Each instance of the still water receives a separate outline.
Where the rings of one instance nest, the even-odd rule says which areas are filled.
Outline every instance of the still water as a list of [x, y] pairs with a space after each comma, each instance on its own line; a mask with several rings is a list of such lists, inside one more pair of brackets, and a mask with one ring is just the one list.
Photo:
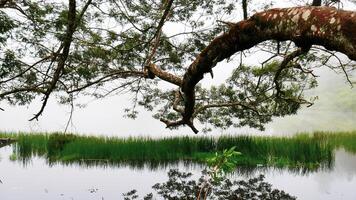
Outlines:
[[[39, 158], [33, 158], [31, 162], [24, 165], [18, 161], [11, 161], [12, 148], [8, 146], [0, 149], [0, 200], [118, 200], [123, 199], [122, 194], [136, 188], [141, 195], [152, 192], [151, 186], [159, 182], [163, 182], [167, 180], [167, 171], [171, 168], [178, 168], [182, 171], [189, 171], [195, 174], [199, 174], [203, 166], [178, 164], [167, 167], [163, 167], [154, 169], [146, 167], [140, 169], [129, 167], [113, 167], [105, 166], [85, 167], [77, 165], [48, 165], [45, 159]], [[273, 187], [278, 189], [283, 190], [299, 199], [312, 200], [356, 200], [356, 156], [344, 151], [342, 148], [335, 152], [335, 159], [332, 169], [321, 169], [315, 172], [298, 172], [285, 169], [261, 168], [247, 174], [232, 175], [237, 179], [246, 178], [263, 173], [266, 177], [265, 181], [271, 183]]]

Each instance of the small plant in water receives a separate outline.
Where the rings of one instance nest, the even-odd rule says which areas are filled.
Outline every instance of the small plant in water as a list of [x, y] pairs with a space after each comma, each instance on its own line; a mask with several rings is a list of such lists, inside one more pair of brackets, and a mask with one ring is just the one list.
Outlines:
[[[169, 180], [164, 183], [157, 183], [152, 187], [160, 197], [157, 199], [178, 200], [208, 200], [251, 200], [292, 200], [297, 199], [282, 191], [271, 188], [271, 184], [264, 182], [264, 176], [262, 175], [248, 180], [232, 181], [225, 176], [236, 168], [236, 157], [242, 154], [236, 151], [234, 146], [230, 150], [225, 150], [221, 153], [217, 153], [212, 157], [207, 159], [208, 168], [202, 171], [202, 175], [198, 181], [192, 179], [192, 173], [186, 172], [181, 172], [175, 169], [171, 169], [168, 173]], [[124, 199], [127, 200], [139, 199], [136, 189], [124, 194]], [[142, 198], [145, 200], [149, 200], [156, 199], [151, 192]]]
[[236, 168], [237, 164], [237, 162], [236, 157], [240, 155], [241, 155], [241, 153], [234, 150], [237, 147], [233, 147], [228, 150], [223, 150], [223, 152], [221, 153], [216, 152], [214, 156], [210, 158], [209, 157], [206, 161], [209, 167], [203, 174], [202, 178], [202, 182], [200, 186], [200, 188], [197, 199], [202, 199], [200, 198], [206, 199], [212, 189], [214, 185], [219, 185], [226, 175], [227, 174], [231, 172]]

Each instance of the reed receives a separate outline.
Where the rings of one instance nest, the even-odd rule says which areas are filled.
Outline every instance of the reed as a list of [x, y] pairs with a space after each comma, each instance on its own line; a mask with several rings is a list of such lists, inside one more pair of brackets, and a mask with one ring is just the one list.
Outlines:
[[174, 137], [154, 139], [148, 137], [128, 138], [110, 137], [82, 136], [70, 134], [53, 133], [51, 134], [47, 133], [27, 134], [23, 133], [13, 134], [6, 134], [6, 136], [16, 138], [17, 142], [14, 146], [14, 151], [17, 155], [16, 157], [23, 160], [24, 162], [34, 156], [42, 156], [47, 158], [49, 162], [76, 163], [96, 163], [127, 164], [132, 165], [137, 164], [150, 163], [154, 165], [180, 161], [201, 162], [216, 152], [236, 146], [236, 150], [240, 151], [243, 155], [238, 158], [238, 165], [253, 166], [260, 165], [269, 166], [299, 168], [298, 167], [316, 168], [332, 165], [333, 155], [333, 151], [338, 148], [345, 148], [348, 152], [356, 153], [356, 132], [336, 133], [317, 132], [313, 134], [301, 134], [291, 137], [272, 137], [250, 136], [222, 136], [218, 138], [208, 137]]
[[319, 140], [327, 140], [330, 145], [335, 149], [339, 148], [343, 148], [347, 151], [351, 153], [356, 153], [356, 131], [351, 131], [353, 132], [315, 132], [313, 136]]

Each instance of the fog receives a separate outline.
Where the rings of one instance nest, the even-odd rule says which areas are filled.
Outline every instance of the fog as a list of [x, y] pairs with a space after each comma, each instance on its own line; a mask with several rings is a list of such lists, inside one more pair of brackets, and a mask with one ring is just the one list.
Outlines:
[[[319, 77], [319, 86], [315, 89], [308, 92], [308, 96], [318, 96], [318, 99], [312, 107], [306, 108], [302, 108], [297, 115], [289, 116], [282, 118], [275, 118], [272, 123], [266, 125], [266, 131], [262, 132], [248, 128], [221, 130], [219, 129], [213, 130], [212, 134], [218, 134], [222, 133], [227, 134], [263, 134], [268, 135], [293, 134], [306, 131], [341, 131], [356, 130], [356, 88], [351, 88], [343, 74], [337, 74], [326, 67], [315, 72]], [[142, 110], [136, 120], [128, 119], [123, 117], [124, 114], [123, 109], [130, 106], [128, 95], [120, 95], [98, 100], [80, 100], [88, 105], [84, 108], [75, 107], [72, 120], [69, 125], [68, 131], [80, 134], [108, 135], [127, 136], [149, 136], [154, 137], [178, 135], [194, 135], [190, 129], [185, 127], [173, 131], [166, 129], [164, 124], [159, 121], [152, 118], [152, 113]], [[27, 106], [21, 106], [13, 107], [8, 105], [0, 104], [6, 110], [0, 113], [0, 130], [12, 132], [24, 131], [29, 132], [47, 132], [64, 131], [70, 115], [70, 107], [57, 104], [53, 95], [44, 113], [39, 119], [39, 121], [30, 122], [28, 121], [40, 107], [40, 101], [38, 100]], [[229, 70], [223, 70], [221, 68], [214, 70], [218, 80], [228, 74]], [[207, 76], [203, 83], [212, 83]]]
[[307, 96], [317, 96], [318, 98], [313, 106], [306, 108], [302, 108], [297, 115], [289, 116], [282, 118], [277, 118], [267, 126], [267, 131], [276, 134], [290, 134], [308, 131], [347, 131], [356, 130], [356, 88], [352, 88], [346, 80], [344, 74], [337, 74], [331, 70], [323, 67], [323, 69], [316, 73], [321, 77], [318, 78], [319, 86], [315, 89], [309, 92]]

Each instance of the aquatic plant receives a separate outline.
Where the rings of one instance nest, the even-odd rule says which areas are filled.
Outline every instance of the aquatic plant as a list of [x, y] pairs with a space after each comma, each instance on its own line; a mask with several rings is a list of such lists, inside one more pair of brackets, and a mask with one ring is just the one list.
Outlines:
[[291, 137], [282, 137], [222, 136], [217, 138], [209, 137], [170, 137], [157, 139], [153, 139], [148, 137], [131, 138], [83, 136], [68, 134], [62, 134], [58, 133], [52, 134], [45, 133], [41, 134], [7, 134], [8, 137], [16, 138], [17, 142], [14, 146], [14, 152], [19, 160], [25, 161], [33, 156], [43, 156], [51, 163], [60, 162], [64, 164], [99, 165], [127, 165], [141, 167], [147, 164], [152, 167], [156, 167], [160, 165], [165, 165], [169, 163], [188, 162], [202, 163], [206, 158], [210, 157], [216, 152], [236, 146], [236, 150], [243, 154], [236, 159], [237, 164], [247, 167], [254, 166], [264, 166], [287, 167], [298, 170], [301, 169], [314, 170], [323, 167], [327, 168], [332, 166], [333, 156], [333, 150], [337, 148], [344, 148], [351, 152], [356, 152], [356, 132], [331, 134], [318, 132], [314, 134], [302, 134]]

